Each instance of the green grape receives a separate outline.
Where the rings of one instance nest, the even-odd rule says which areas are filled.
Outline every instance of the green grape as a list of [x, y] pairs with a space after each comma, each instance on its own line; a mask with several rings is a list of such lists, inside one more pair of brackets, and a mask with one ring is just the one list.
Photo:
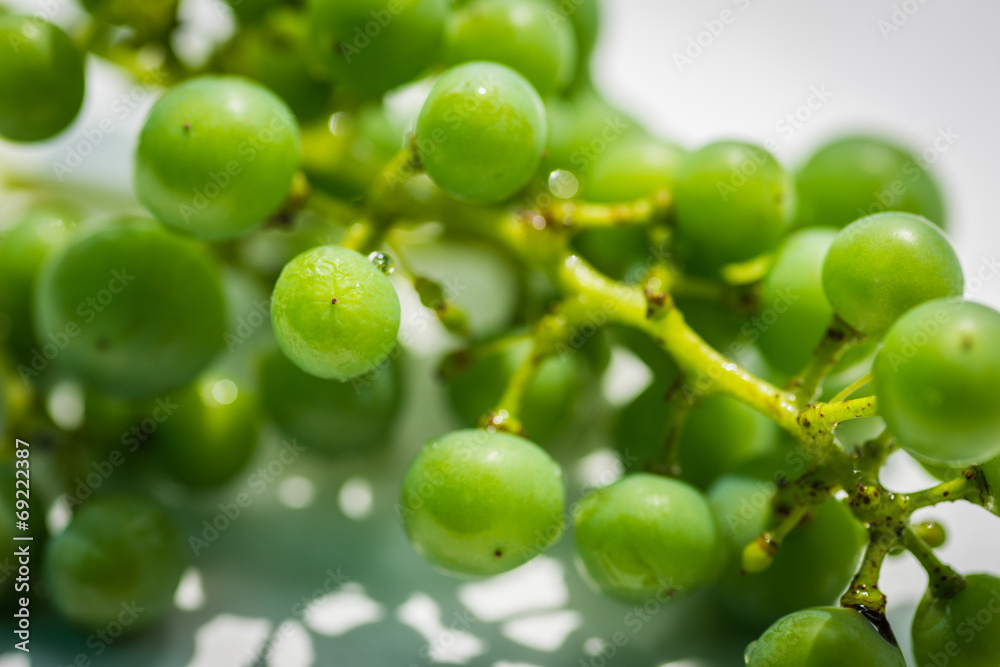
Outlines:
[[509, 67], [524, 76], [541, 95], [564, 88], [574, 76], [576, 69], [577, 48], [574, 30], [569, 21], [555, 21], [551, 19], [552, 9], [546, 0], [478, 0], [453, 13], [448, 22], [445, 40], [447, 61], [452, 65], [470, 61], [492, 61]]
[[606, 151], [597, 157], [590, 168], [585, 195], [588, 201], [611, 203], [622, 202], [649, 196], [661, 190], [669, 190], [675, 183], [679, 169], [687, 155], [685, 149], [672, 144], [656, 140], [642, 140], [632, 137], [628, 137], [609, 146]]
[[45, 554], [43, 568], [56, 609], [68, 620], [85, 630], [103, 629], [116, 622], [129, 631], [152, 624], [169, 609], [185, 564], [183, 540], [173, 521], [162, 509], [145, 499], [127, 496], [113, 496], [90, 501], [77, 512], [64, 532], [53, 538]]
[[56, 201], [36, 203], [21, 214], [0, 240], [0, 337], [6, 332], [6, 344], [20, 362], [30, 364], [31, 353], [37, 346], [33, 322], [33, 295], [42, 263], [46, 256], [55, 249], [64, 244], [80, 217], [80, 213], [72, 204]]
[[983, 305], [940, 298], [923, 304], [904, 314], [887, 333], [873, 368], [875, 393], [879, 412], [904, 449], [920, 460], [933, 465], [955, 467], [985, 462], [1000, 454], [1000, 394], [996, 391], [1000, 378], [1000, 313]]
[[207, 374], [174, 398], [178, 405], [177, 410], [158, 427], [155, 436], [155, 448], [166, 472], [175, 480], [189, 487], [202, 488], [219, 486], [233, 479], [246, 465], [256, 449], [259, 427], [257, 400], [245, 382], [238, 384], [221, 372]]
[[461, 430], [428, 442], [413, 461], [404, 478], [399, 511], [406, 532], [415, 549], [432, 564], [448, 572], [470, 576], [490, 576], [518, 567], [549, 547], [563, 533], [565, 497], [561, 469], [553, 459], [534, 443], [510, 434], [480, 430]]
[[327, 123], [317, 123], [303, 128], [303, 169], [312, 185], [337, 197], [348, 200], [359, 198], [366, 193], [382, 168], [402, 146], [402, 133], [394, 130], [381, 107], [372, 106], [363, 108], [353, 115], [342, 111], [333, 115]]
[[134, 0], [80, 0], [83, 7], [94, 16], [96, 21], [127, 27], [130, 31], [130, 42], [134, 44], [143, 44], [156, 40], [167, 40], [171, 31], [177, 24], [177, 16], [178, 0], [149, 0], [139, 3]]
[[135, 218], [125, 218], [94, 230], [46, 260], [38, 280], [35, 302], [35, 328], [44, 354], [88, 384], [102, 391], [129, 397], [152, 396], [186, 384], [209, 362], [223, 344], [224, 306], [217, 266], [208, 251], [196, 242], [173, 235], [154, 222]]
[[366, 93], [380, 93], [409, 81], [435, 62], [442, 47], [445, 23], [449, 8], [447, 0], [400, 0], [388, 4], [383, 0], [309, 0], [309, 17], [315, 50], [331, 70], [335, 79]]
[[317, 377], [344, 381], [372, 371], [393, 351], [400, 322], [400, 304], [394, 288], [386, 275], [358, 252], [338, 246], [321, 246], [300, 254], [284, 267], [275, 285], [271, 310], [272, 324], [279, 347], [299, 368]]
[[924, 219], [911, 214], [891, 212], [870, 216], [857, 221], [840, 231], [829, 250], [823, 265], [823, 284], [825, 293], [836, 314], [862, 334], [881, 334], [904, 313], [919, 304], [935, 298], [962, 295], [964, 283], [960, 262], [953, 248], [942, 232]]
[[60, 28], [41, 18], [15, 15], [0, 16], [0, 136], [15, 142], [34, 142], [50, 138], [65, 130], [75, 119], [82, 105], [85, 87], [84, 58], [69, 38]]
[[277, 211], [286, 198], [299, 163], [300, 143], [298, 127], [291, 111], [274, 93], [254, 82], [234, 76], [202, 76], [177, 85], [155, 104], [142, 130], [136, 155], [134, 186], [139, 200], [159, 220], [174, 229], [208, 240], [227, 238], [249, 230]]
[[1000, 635], [991, 624], [1000, 612], [1000, 578], [990, 574], [974, 574], [965, 576], [966, 586], [953, 597], [947, 599], [937, 598], [928, 590], [918, 606], [913, 619], [912, 634], [914, 652], [919, 664], [947, 665], [951, 667], [994, 667], [1000, 657]]
[[339, 452], [376, 447], [387, 443], [401, 402], [402, 382], [400, 361], [395, 359], [367, 375], [346, 383], [317, 378], [301, 370], [279, 352], [275, 351], [261, 360], [259, 370], [262, 406], [266, 414], [274, 420], [285, 434], [298, 440], [301, 444], [320, 451]]
[[771, 461], [767, 481], [742, 475], [723, 476], [710, 489], [709, 498], [725, 542], [728, 558], [722, 577], [712, 592], [719, 606], [728, 616], [746, 627], [759, 630], [786, 614], [807, 607], [835, 602], [848, 586], [857, 568], [868, 540], [866, 531], [845, 505], [833, 499], [817, 507], [808, 522], [799, 526], [785, 538], [780, 549], [769, 568], [759, 573], [742, 575], [740, 561], [743, 548], [767, 528], [776, 478], [792, 479], [800, 472], [787, 456], [778, 464], [777, 473]]
[[718, 574], [722, 551], [721, 535], [708, 502], [699, 491], [679, 480], [642, 473], [632, 474], [583, 498], [574, 511], [578, 562], [585, 576], [602, 592], [627, 602], [640, 603], [653, 599], [663, 602], [686, 594], [713, 581]]
[[451, 196], [462, 201], [478, 204], [496, 203], [507, 199], [527, 184], [536, 171], [546, 144], [547, 123], [544, 108], [537, 93], [521, 75], [502, 65], [484, 62], [472, 62], [457, 66], [445, 72], [436, 82], [422, 108], [416, 127], [416, 141], [422, 164], [435, 183]]
[[217, 56], [218, 64], [228, 73], [244, 76], [259, 82], [278, 95], [292, 110], [301, 123], [323, 116], [333, 89], [330, 82], [315, 72], [306, 54], [307, 25], [303, 16], [290, 10], [272, 13], [267, 21], [241, 29]]
[[1000, 504], [1000, 457], [990, 461], [983, 465], [983, 471], [989, 490], [997, 504]]
[[778, 244], [788, 226], [795, 204], [794, 186], [791, 178], [771, 154], [758, 146], [732, 141], [712, 143], [692, 153], [680, 168], [674, 193], [679, 253], [693, 269], [713, 271], [725, 264], [747, 260], [772, 249]]
[[[724, 396], [712, 396], [705, 399], [686, 420], [677, 445], [677, 459], [684, 481], [702, 489], [707, 488], [716, 478], [736, 470], [749, 461], [771, 453], [776, 445], [776, 429], [774, 423], [737, 400]], [[673, 380], [657, 378], [646, 390], [624, 408], [614, 424], [614, 442], [624, 461], [631, 463], [630, 467], [641, 469], [663, 463], [666, 435], [676, 415], [664, 398]]]
[[857, 610], [832, 607], [818, 607], [791, 613], [774, 623], [747, 652], [747, 667], [862, 667], [907, 667], [899, 647], [883, 638], [875, 626]]
[[929, 172], [903, 148], [879, 138], [864, 136], [854, 136], [834, 140], [817, 150], [797, 174], [798, 207], [797, 223], [801, 225], [815, 225], [841, 228], [860, 218], [883, 211], [902, 211], [922, 216], [939, 225], [944, 224], [944, 206], [941, 193]]
[[[583, 379], [581, 367], [575, 357], [559, 356], [550, 358], [542, 363], [524, 394], [519, 418], [527, 434], [536, 442], [545, 443], [555, 438], [571, 421], [576, 403], [580, 396]], [[475, 425], [488, 411], [497, 407], [505, 389], [515, 372], [531, 351], [531, 341], [510, 345], [502, 351], [482, 358], [475, 358], [470, 366], [461, 369], [447, 383], [448, 398], [455, 413], [466, 425]]]
[[637, 120], [612, 106], [590, 87], [585, 87], [568, 98], [548, 97], [545, 102], [546, 114], [548, 121], [548, 145], [542, 164], [542, 171], [546, 174], [558, 169], [569, 171], [580, 177], [587, 175], [594, 164], [612, 146], [622, 143], [640, 143], [648, 139]]
[[569, 2], [562, 0], [548, 0], [555, 10], [548, 13], [547, 18], [552, 21], [558, 23], [568, 20], [574, 31], [577, 50], [577, 66], [571, 89], [578, 90], [590, 83], [590, 59], [597, 41], [600, 21], [600, 9], [598, 0], [573, 0]]

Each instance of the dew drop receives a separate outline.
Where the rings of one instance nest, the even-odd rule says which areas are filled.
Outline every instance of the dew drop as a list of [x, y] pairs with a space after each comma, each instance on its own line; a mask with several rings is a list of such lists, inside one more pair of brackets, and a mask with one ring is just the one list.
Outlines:
[[747, 665], [749, 665], [753, 654], [755, 649], [757, 645], [757, 641], [752, 641], [746, 646], [744, 653], [744, 660]]
[[559, 169], [550, 173], [548, 180], [548, 186], [551, 192], [557, 197], [564, 199], [570, 198], [576, 195], [579, 189], [579, 183], [574, 174], [568, 171]]
[[378, 270], [388, 275], [394, 272], [394, 262], [391, 256], [380, 251], [374, 251], [368, 255], [368, 260], [373, 263]]

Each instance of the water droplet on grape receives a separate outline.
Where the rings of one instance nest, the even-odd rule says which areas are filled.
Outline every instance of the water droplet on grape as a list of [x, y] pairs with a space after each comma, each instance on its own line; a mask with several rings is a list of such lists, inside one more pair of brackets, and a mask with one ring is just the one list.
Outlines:
[[378, 270], [388, 275], [394, 272], [394, 262], [391, 256], [380, 251], [374, 251], [368, 255], [368, 260], [373, 263]]
[[757, 645], [757, 641], [752, 641], [746, 646], [744, 653], [744, 659], [745, 663], [749, 665], [753, 653]]
[[550, 173], [548, 180], [548, 186], [551, 192], [557, 197], [565, 199], [570, 198], [576, 195], [579, 189], [579, 183], [574, 174], [568, 171], [559, 169]]

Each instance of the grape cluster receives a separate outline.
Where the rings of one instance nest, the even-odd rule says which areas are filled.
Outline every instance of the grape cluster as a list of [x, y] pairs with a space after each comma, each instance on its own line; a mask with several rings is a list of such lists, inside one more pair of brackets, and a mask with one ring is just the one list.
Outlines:
[[[667, 604], [705, 588], [725, 616], [761, 635], [744, 656], [750, 667], [903, 666], [877, 580], [884, 558], [905, 548], [928, 570], [928, 588], [912, 623], [917, 654], [952, 656], [954, 666], [992, 667], [1000, 663], [997, 633], [981, 633], [952, 655], [964, 619], [991, 605], [1000, 581], [989, 574], [962, 576], [937, 559], [942, 527], [911, 522], [914, 510], [961, 499], [1000, 513], [1000, 312], [964, 299], [963, 268], [946, 234], [944, 201], [933, 177], [900, 146], [879, 137], [850, 136], [822, 146], [796, 171], [758, 145], [726, 139], [690, 151], [653, 135], [603, 99], [590, 80], [589, 63], [599, 25], [596, 0], [392, 0], [231, 1], [239, 30], [196, 71], [172, 50], [178, 3], [88, 0], [82, 26], [0, 12], [0, 139], [36, 143], [68, 130], [84, 105], [86, 59], [101, 58], [134, 73], [156, 53], [165, 91], [146, 116], [134, 152], [133, 194], [148, 215], [45, 191], [4, 225], [0, 256], [1, 426], [13, 436], [51, 440], [52, 486], [64, 489], [74, 516], [45, 546], [44, 573], [54, 609], [85, 631], [109, 624], [129, 599], [145, 609], [136, 629], [165, 614], [185, 564], [185, 547], [158, 488], [219, 488], [241, 475], [270, 424], [315, 456], [365, 455], [387, 444], [404, 400], [411, 354], [400, 291], [412, 296], [449, 345], [438, 372], [457, 428], [422, 444], [402, 480], [396, 514], [415, 551], [440, 571], [468, 577], [492, 576], [523, 565], [570, 532], [580, 574], [596, 591], [630, 604]], [[431, 277], [415, 258], [429, 241], [487, 252], [512, 273], [486, 296], [450, 288], [448, 262]], [[564, 463], [579, 456], [580, 431], [604, 423], [625, 474], [584, 495], [568, 491]], [[152, 462], [139, 475], [83, 494], [72, 486], [89, 460], [109, 456], [108, 442], [153, 411], [158, 425], [131, 431], [132, 451]], [[878, 471], [896, 448], [907, 452], [941, 479], [941, 485], [904, 495], [883, 487]], [[614, 354], [634, 355], [653, 377], [615, 408], [596, 392]], [[66, 381], [82, 388], [84, 411], [78, 425], [54, 418], [46, 400]], [[400, 89], [423, 103], [405, 114], [386, 101]], [[876, 195], [906, 178], [906, 191], [887, 206]], [[173, 417], [161, 399], [170, 392], [186, 407]], [[19, 465], [5, 453], [5, 475]]]

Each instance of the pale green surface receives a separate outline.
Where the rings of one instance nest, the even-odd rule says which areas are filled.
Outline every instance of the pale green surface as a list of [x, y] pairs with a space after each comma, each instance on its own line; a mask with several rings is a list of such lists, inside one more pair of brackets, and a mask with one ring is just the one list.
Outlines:
[[861, 333], [874, 335], [882, 333], [905, 312], [925, 301], [940, 297], [961, 295], [964, 283], [961, 264], [949, 241], [940, 230], [921, 217], [906, 213], [889, 212], [866, 217], [841, 230], [828, 251], [823, 266], [823, 284], [825, 293], [835, 312], [845, 321]]
[[452, 14], [447, 25], [445, 46], [446, 60], [452, 65], [470, 61], [490, 61], [505, 65], [521, 74], [543, 95], [565, 87], [576, 73], [577, 49], [574, 30], [569, 21], [553, 19], [553, 7], [548, 0], [481, 0], [469, 4]]
[[415, 549], [430, 562], [447, 571], [469, 576], [489, 576], [510, 570], [530, 560], [548, 548], [561, 534], [564, 522], [565, 494], [561, 469], [554, 460], [534, 443], [513, 435], [471, 429], [451, 433], [428, 442], [414, 460], [404, 479], [400, 496], [400, 518]]
[[135, 159], [134, 186], [137, 198], [160, 221], [176, 230], [203, 239], [220, 239], [237, 235], [259, 225], [279, 208], [286, 198], [300, 160], [300, 142], [297, 122], [289, 107], [268, 89], [248, 79], [232, 76], [202, 76], [176, 85], [154, 105], [141, 133]]
[[36, 373], [49, 373], [53, 363], [90, 385], [105, 392], [134, 397], [157, 395], [190, 382], [223, 346], [224, 306], [217, 264], [205, 246], [173, 234], [151, 220], [124, 218], [96, 228], [45, 261], [38, 283], [35, 306], [35, 320], [41, 352], [51, 359]]
[[914, 653], [921, 662], [929, 660], [945, 660], [948, 667], [994, 667], [1000, 659], [1000, 634], [993, 625], [993, 621], [1000, 615], [1000, 578], [987, 574], [972, 574], [965, 577], [967, 586], [953, 598], [944, 600], [934, 598], [928, 592], [921, 601], [914, 616], [912, 631]]
[[766, 631], [753, 649], [747, 667], [905, 667], [905, 661], [898, 647], [892, 646], [881, 637], [872, 624], [859, 613], [849, 609], [826, 607], [805, 610], [791, 614], [779, 620]]
[[355, 251], [338, 246], [321, 246], [300, 254], [285, 266], [275, 286], [271, 308], [272, 324], [277, 342], [284, 353], [303, 370], [318, 377], [344, 381], [376, 370], [386, 357], [393, 353], [400, 322], [400, 304], [394, 288], [386, 275], [382, 273], [366, 258]]
[[19, 142], [32, 142], [47, 139], [63, 131], [75, 119], [83, 103], [85, 85], [84, 58], [61, 28], [33, 16], [0, 16], [0, 137]]
[[772, 155], [761, 147], [734, 141], [722, 141], [705, 146], [690, 154], [679, 170], [674, 194], [679, 252], [692, 270], [713, 271], [725, 264], [747, 260], [774, 248], [788, 227], [795, 207], [795, 189], [792, 179]]
[[421, 161], [433, 181], [452, 197], [472, 203], [496, 203], [508, 198], [528, 183], [537, 168], [546, 145], [547, 129], [546, 112], [537, 93], [521, 75], [502, 65], [483, 62], [471, 62], [449, 69], [436, 82], [422, 108], [416, 127], [416, 140]]
[[1000, 349], [996, 342], [1000, 337], [1000, 313], [980, 304], [941, 299], [923, 304], [905, 314], [889, 331], [874, 364], [874, 389], [880, 413], [904, 449], [930, 465], [963, 466], [986, 461], [1000, 453]]
[[678, 480], [637, 472], [584, 498], [574, 509], [577, 551], [581, 566], [595, 586], [608, 595], [638, 604], [651, 600], [663, 605], [675, 597], [681, 597], [714, 580], [718, 575], [723, 554], [721, 536], [712, 511], [703, 495], [695, 488]]

